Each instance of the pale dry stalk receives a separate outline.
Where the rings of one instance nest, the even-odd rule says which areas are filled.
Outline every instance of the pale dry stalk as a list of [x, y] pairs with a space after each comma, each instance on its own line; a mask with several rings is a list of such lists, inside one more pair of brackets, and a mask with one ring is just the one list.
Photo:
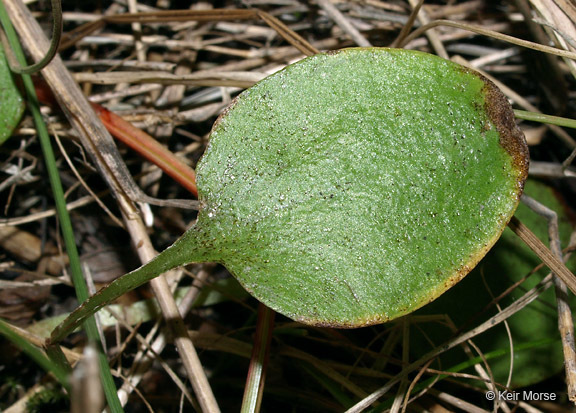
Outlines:
[[[426, 34], [432, 46], [438, 55], [443, 58], [448, 59], [448, 54], [438, 34], [435, 30], [429, 30]], [[414, 8], [419, 8], [418, 19], [423, 26], [431, 22], [427, 12], [424, 8], [420, 8], [419, 3], [420, 0], [409, 0], [410, 5]]]
[[363, 47], [371, 47], [370, 43], [334, 5], [330, 0], [318, 0], [317, 3], [336, 24], [347, 34], [348, 34], [357, 45]]
[[[554, 280], [558, 313], [558, 327], [562, 341], [567, 388], [568, 397], [572, 402], [576, 402], [576, 359], [574, 329], [574, 323], [568, 299], [568, 290], [565, 283], [558, 277], [554, 275]], [[558, 218], [557, 214], [553, 211], [530, 197], [524, 195], [522, 199], [524, 203], [537, 213], [548, 220], [549, 235], [550, 243], [550, 250], [557, 258], [562, 259], [562, 251], [559, 237]]]

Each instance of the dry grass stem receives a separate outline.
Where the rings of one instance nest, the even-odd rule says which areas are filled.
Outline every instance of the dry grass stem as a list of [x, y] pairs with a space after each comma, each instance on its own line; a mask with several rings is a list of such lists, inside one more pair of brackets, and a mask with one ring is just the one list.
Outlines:
[[403, 378], [420, 367], [421, 365], [454, 347], [476, 336], [509, 318], [510, 316], [519, 311], [536, 299], [545, 290], [553, 284], [552, 276], [548, 276], [539, 283], [538, 285], [527, 292], [518, 300], [504, 310], [483, 323], [477, 327], [466, 332], [460, 335], [449, 342], [433, 350], [418, 360], [412, 363], [404, 369], [401, 373], [391, 380], [387, 384], [371, 394], [348, 410], [347, 413], [354, 413], [363, 411], [385, 394]]
[[509, 226], [539, 257], [557, 276], [561, 278], [569, 289], [576, 295], [576, 278], [572, 272], [566, 268], [565, 264], [563, 263], [554, 255], [550, 251], [524, 224], [520, 222], [517, 218], [513, 217], [509, 224]]
[[73, 76], [77, 82], [88, 82], [96, 84], [116, 84], [121, 82], [132, 83], [155, 83], [167, 85], [211, 86], [229, 86], [233, 87], [246, 88], [251, 86], [258, 81], [265, 77], [265, 75], [257, 72], [228, 72], [198, 73], [186, 75], [180, 75], [163, 72], [124, 72], [93, 73], [79, 73]]
[[319, 5], [326, 13], [330, 18], [334, 20], [337, 25], [340, 26], [343, 31], [348, 34], [357, 45], [361, 47], [369, 47], [372, 45], [370, 43], [336, 7], [330, 0], [318, 0]]
[[[576, 356], [574, 332], [574, 323], [571, 310], [568, 299], [568, 292], [566, 284], [558, 277], [554, 275], [554, 280], [558, 310], [558, 327], [561, 336], [563, 347], [568, 395], [569, 399], [573, 402], [576, 402]], [[530, 197], [524, 195], [523, 200], [530, 208], [540, 215], [546, 218], [548, 222], [550, 245], [551, 252], [559, 259], [563, 259], [558, 226], [558, 217], [556, 213]]]
[[429, 393], [435, 395], [438, 399], [446, 402], [458, 409], [471, 413], [489, 413], [490, 411], [481, 408], [466, 401], [456, 397], [444, 392], [440, 392], [434, 389], [429, 389]]
[[[448, 54], [445, 49], [443, 42], [440, 38], [438, 34], [435, 30], [430, 30], [426, 32], [426, 35], [436, 53], [441, 57], [447, 59], [449, 58]], [[422, 26], [429, 24], [430, 20], [427, 12], [425, 8], [420, 7], [420, 0], [408, 0], [413, 8], [418, 11], [418, 19]], [[399, 46], [403, 43], [399, 42], [397, 46]], [[405, 39], [407, 44], [408, 40]]]

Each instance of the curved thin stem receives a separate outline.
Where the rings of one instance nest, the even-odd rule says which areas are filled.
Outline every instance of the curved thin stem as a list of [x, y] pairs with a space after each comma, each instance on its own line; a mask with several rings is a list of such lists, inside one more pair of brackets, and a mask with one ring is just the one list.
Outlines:
[[[19, 74], [24, 74], [28, 75], [33, 74], [41, 70], [50, 63], [57, 53], [59, 48], [62, 32], [62, 15], [61, 0], [51, 0], [52, 16], [52, 38], [49, 49], [43, 58], [39, 62], [26, 66], [21, 66], [12, 49], [9, 45], [5, 38], [4, 33], [0, 32], [2, 34], [1, 39], [6, 53], [6, 57], [12, 71]], [[2, 25], [5, 31], [7, 29]]]
[[135, 270], [118, 278], [88, 298], [82, 300], [83, 304], [74, 311], [59, 325], [52, 332], [48, 344], [58, 343], [83, 323], [96, 312], [122, 295], [146, 283], [172, 269], [193, 262], [218, 262], [218, 251], [211, 249], [213, 240], [204, 232], [196, 226], [190, 229], [171, 246], [147, 263]]
[[406, 23], [402, 28], [397, 38], [391, 43], [390, 47], [397, 48], [399, 44], [403, 44], [404, 39], [408, 36], [409, 32], [413, 27], [424, 0], [419, 0], [417, 4], [413, 9]]

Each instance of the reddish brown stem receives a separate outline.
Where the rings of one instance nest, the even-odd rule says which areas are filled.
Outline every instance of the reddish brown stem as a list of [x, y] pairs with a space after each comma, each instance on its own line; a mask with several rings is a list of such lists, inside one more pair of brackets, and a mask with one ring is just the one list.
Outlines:
[[114, 113], [95, 103], [90, 103], [107, 129], [113, 136], [137, 152], [146, 159], [156, 165], [195, 196], [197, 196], [196, 177], [194, 171], [152, 137]]
[[267, 367], [269, 359], [270, 347], [274, 324], [275, 311], [260, 303], [258, 309], [258, 317], [256, 333], [254, 340], [254, 345], [252, 352], [242, 405], [241, 412], [259, 412], [262, 399]]
[[[108, 131], [116, 138], [135, 151], [143, 157], [160, 168], [168, 175], [190, 192], [197, 197], [196, 176], [194, 170], [187, 165], [157, 141], [154, 138], [117, 115], [96, 103], [91, 103], [94, 110]], [[35, 80], [36, 92], [41, 102], [55, 108], [57, 103], [48, 86], [40, 80]]]

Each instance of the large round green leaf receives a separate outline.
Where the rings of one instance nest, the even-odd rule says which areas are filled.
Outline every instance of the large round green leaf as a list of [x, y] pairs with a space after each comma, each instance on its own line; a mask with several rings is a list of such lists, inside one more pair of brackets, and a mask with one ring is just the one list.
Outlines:
[[215, 124], [207, 150], [198, 167], [198, 187], [203, 207], [196, 228], [201, 239], [210, 243], [211, 259], [222, 262], [249, 292], [268, 306], [296, 320], [309, 324], [342, 327], [357, 327], [391, 320], [430, 302], [468, 273], [499, 237], [517, 205], [526, 175], [528, 151], [505, 98], [491, 82], [474, 72], [438, 57], [413, 51], [373, 48], [344, 50], [307, 58], [269, 77], [240, 95]]
[[345, 50], [313, 56], [289, 66], [242, 93], [216, 122], [205, 154], [196, 171], [201, 208], [196, 225], [154, 261], [120, 279], [88, 301], [52, 334], [54, 341], [108, 301], [174, 266], [196, 261], [215, 261], [224, 264], [248, 291], [271, 308], [295, 320], [312, 325], [339, 327], [358, 327], [386, 321], [413, 311], [436, 298], [470, 271], [498, 239], [517, 206], [527, 173], [528, 151], [507, 100], [493, 84], [477, 73], [430, 54], [396, 49], [370, 48]]

